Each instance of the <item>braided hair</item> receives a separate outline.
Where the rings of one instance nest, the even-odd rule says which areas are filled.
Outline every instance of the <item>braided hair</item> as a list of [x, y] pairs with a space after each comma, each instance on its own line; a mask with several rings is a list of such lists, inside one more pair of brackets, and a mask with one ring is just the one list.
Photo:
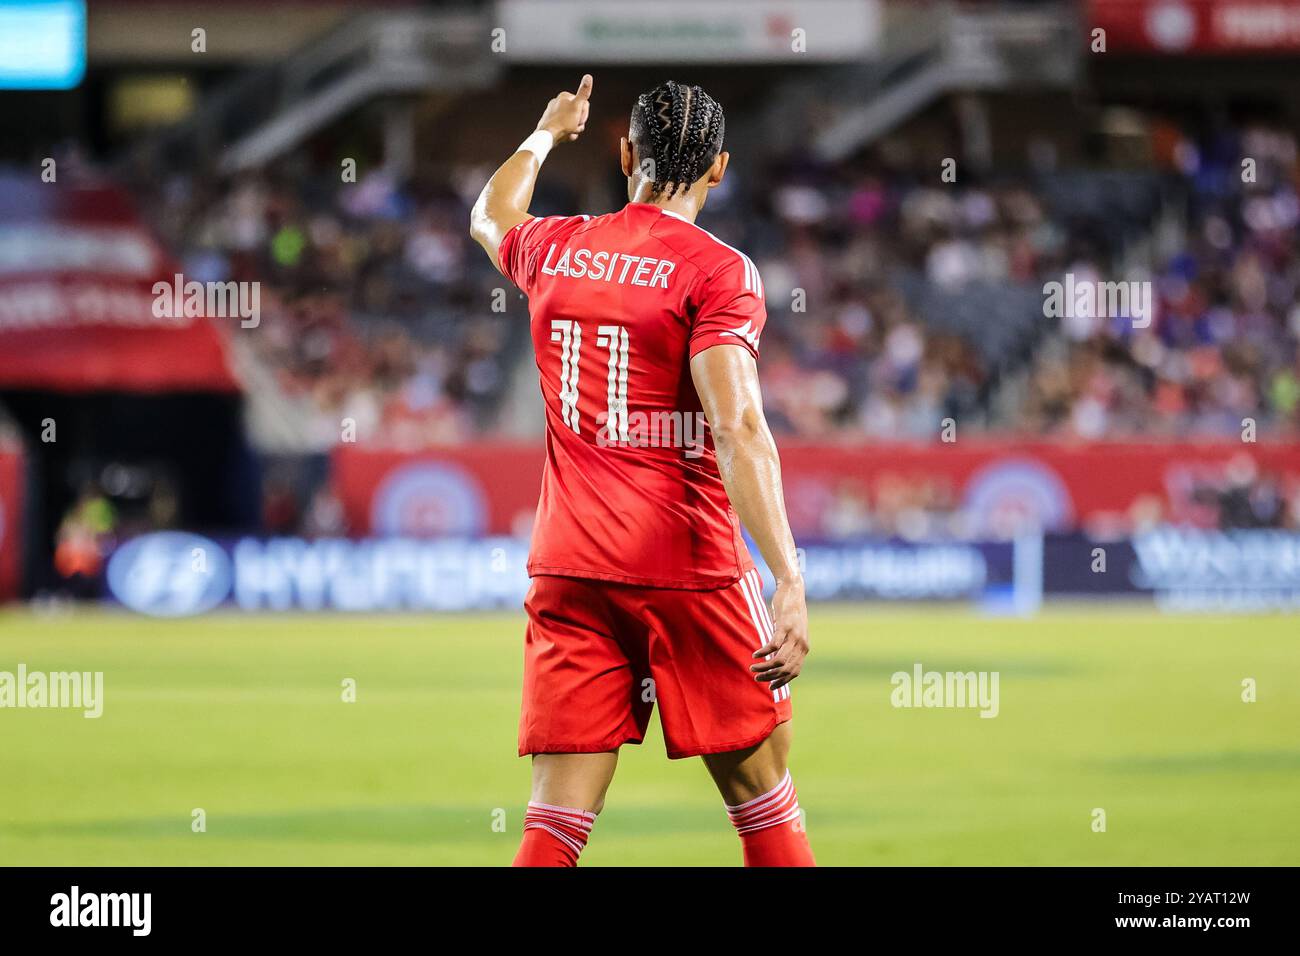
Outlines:
[[725, 126], [722, 107], [699, 86], [668, 81], [648, 92], [640, 95], [632, 112], [629, 137], [643, 171], [653, 181], [652, 196], [659, 196], [666, 191], [669, 198], [694, 184], [711, 166], [721, 151]]

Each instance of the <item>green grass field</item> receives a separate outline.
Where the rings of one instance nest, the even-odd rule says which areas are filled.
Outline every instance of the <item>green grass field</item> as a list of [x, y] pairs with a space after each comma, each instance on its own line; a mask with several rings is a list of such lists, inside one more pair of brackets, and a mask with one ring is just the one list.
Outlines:
[[[47, 618], [15, 610], [0, 614], [0, 670], [103, 670], [106, 708], [98, 721], [69, 710], [0, 710], [0, 864], [56, 865], [413, 864], [504, 865], [513, 857], [528, 791], [528, 762], [515, 756], [522, 640], [520, 615], [341, 617], [223, 615], [175, 623], [87, 610]], [[1300, 621], [1284, 617], [1163, 617], [1136, 609], [1053, 610], [1034, 620], [986, 619], [962, 610], [819, 607], [812, 612], [814, 653], [794, 690], [796, 741], [792, 764], [818, 862], [835, 865], [1056, 864], [1300, 864]], [[737, 865], [739, 846], [699, 760], [667, 761], [656, 725], [644, 746], [628, 748], [583, 862], [588, 865]], [[918, 661], [927, 669], [1000, 672], [1000, 715], [982, 720], [974, 710], [893, 708], [889, 675]], [[340, 700], [344, 678], [357, 680], [357, 703]], [[1243, 678], [1257, 681], [1258, 702], [1241, 701]], [[207, 832], [190, 831], [194, 808], [206, 811]], [[1093, 832], [1093, 808], [1106, 810], [1106, 833]]]

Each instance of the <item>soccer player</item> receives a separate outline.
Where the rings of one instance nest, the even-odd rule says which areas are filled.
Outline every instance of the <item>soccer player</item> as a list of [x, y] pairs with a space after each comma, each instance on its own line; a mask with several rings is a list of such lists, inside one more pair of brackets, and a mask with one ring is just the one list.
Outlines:
[[[766, 316], [763, 283], [751, 259], [693, 223], [727, 169], [722, 108], [701, 87], [668, 82], [638, 97], [619, 155], [630, 202], [611, 215], [534, 218], [527, 212], [541, 165], [555, 145], [576, 140], [587, 124], [593, 79], [585, 74], [576, 92], [553, 97], [534, 131], [488, 181], [471, 214], [471, 232], [500, 271], [527, 295], [546, 418], [546, 463], [528, 567], [531, 576], [519, 753], [533, 755], [532, 792], [515, 866], [575, 866], [606, 796], [622, 744], [641, 742], [656, 700], [670, 759], [700, 755], [720, 791], [748, 866], [814, 866], [787, 761], [791, 738], [790, 688], [809, 650], [804, 586], [784, 506], [778, 456], [762, 410], [756, 360]], [[742, 520], [777, 579], [771, 614], [763, 600], [761, 578], [740, 536]]]

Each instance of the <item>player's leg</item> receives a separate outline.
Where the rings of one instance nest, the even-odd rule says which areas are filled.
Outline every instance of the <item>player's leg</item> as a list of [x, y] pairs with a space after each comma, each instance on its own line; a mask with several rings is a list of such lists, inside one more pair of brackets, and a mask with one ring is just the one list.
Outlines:
[[601, 808], [617, 764], [617, 751], [602, 753], [580, 754], [538, 754], [533, 757], [531, 797], [525, 817], [523, 838], [514, 862], [515, 866], [554, 867], [575, 866]]
[[746, 803], [768, 793], [781, 783], [788, 771], [787, 760], [790, 748], [792, 722], [787, 721], [778, 725], [766, 739], [758, 744], [744, 749], [713, 754], [703, 754], [702, 759], [728, 807]]
[[789, 686], [773, 691], [768, 684], [756, 681], [750, 669], [755, 651], [770, 640], [772, 628], [757, 571], [750, 570], [732, 587], [702, 592], [645, 590], [645, 611], [653, 630], [651, 664], [669, 757], [702, 756], [722, 795], [728, 814], [740, 837], [745, 863], [753, 866], [814, 865], [787, 764], [791, 735], [791, 703]]
[[615, 772], [619, 753], [615, 751], [591, 754], [537, 754], [532, 759], [532, 800], [557, 805], [579, 807], [597, 814], [603, 809], [606, 794]]
[[791, 721], [778, 724], [769, 737], [757, 745], [740, 750], [701, 756], [722, 796], [728, 815], [741, 840], [745, 866], [814, 866], [815, 862], [806, 834], [796, 792], [787, 762], [791, 737]]
[[533, 756], [531, 796], [515, 866], [574, 866], [584, 847], [615, 770], [619, 746], [642, 741], [651, 706], [638, 700], [633, 664], [615, 634], [621, 627], [597, 582], [543, 576], [535, 579], [525, 604], [529, 619], [525, 649], [524, 683], [518, 753]]

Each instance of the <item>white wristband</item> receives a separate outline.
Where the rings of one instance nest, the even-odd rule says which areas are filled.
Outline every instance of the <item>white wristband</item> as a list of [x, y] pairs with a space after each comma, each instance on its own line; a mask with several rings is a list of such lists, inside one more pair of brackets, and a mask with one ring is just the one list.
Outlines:
[[521, 143], [516, 151], [529, 151], [535, 155], [540, 165], [544, 162], [548, 154], [555, 144], [552, 134], [545, 130], [536, 130]]

